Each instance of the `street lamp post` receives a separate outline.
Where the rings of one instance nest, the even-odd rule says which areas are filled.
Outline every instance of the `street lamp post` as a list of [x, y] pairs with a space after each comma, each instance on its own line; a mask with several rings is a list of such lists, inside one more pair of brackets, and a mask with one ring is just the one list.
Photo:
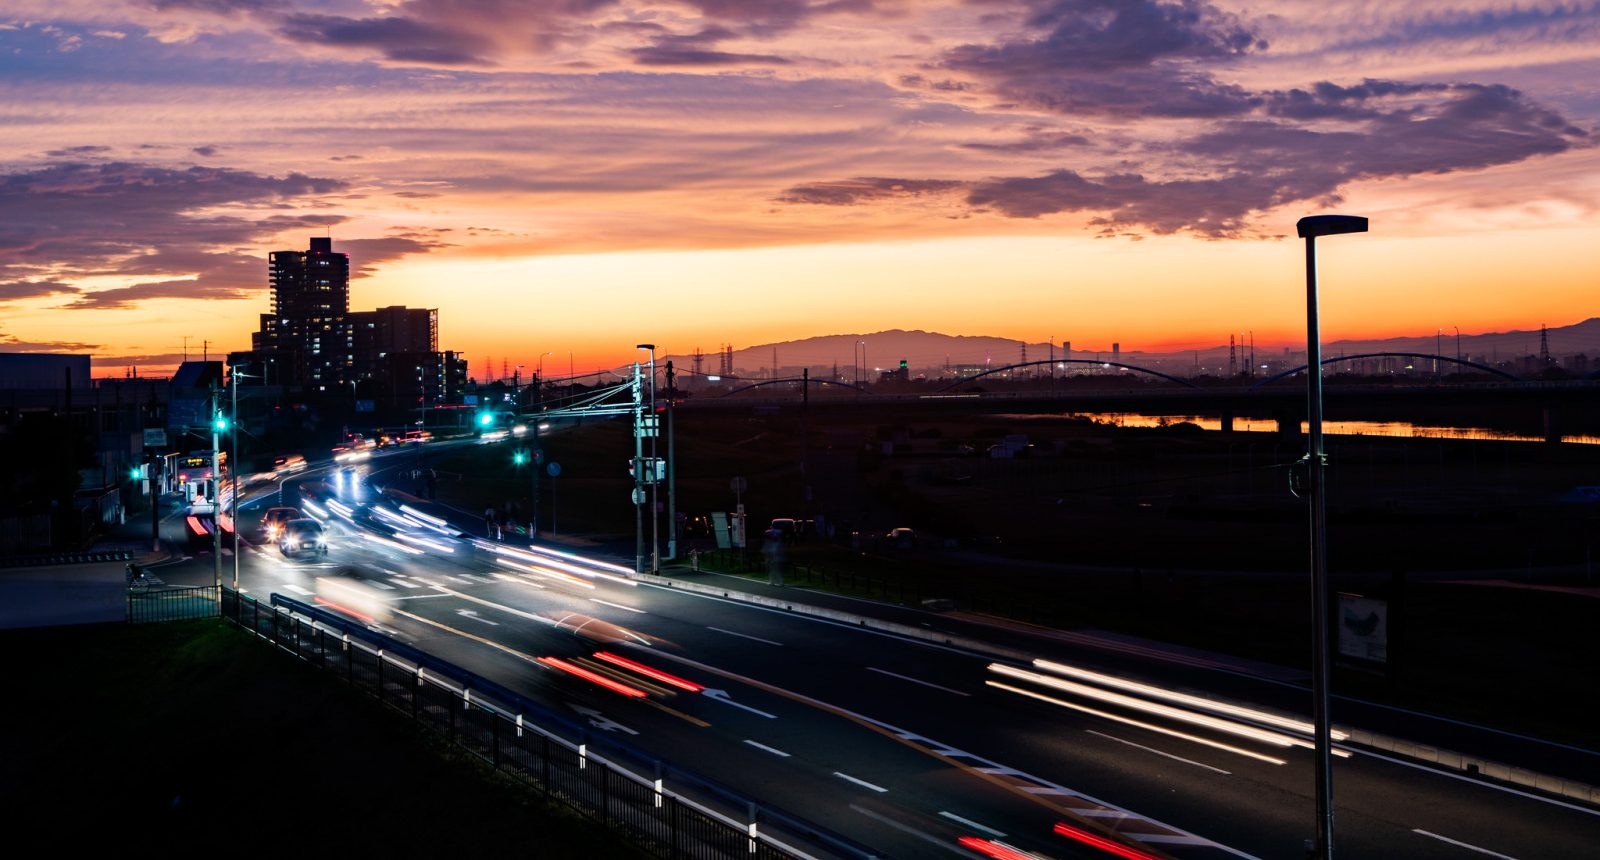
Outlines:
[[211, 450], [212, 461], [210, 495], [213, 509], [212, 514], [214, 570], [214, 583], [220, 595], [222, 580], [221, 555], [221, 513], [220, 494], [221, 478], [219, 453], [220, 445], [220, 433], [226, 425], [220, 410], [219, 396], [214, 381], [212, 387], [212, 415], [211, 426], [212, 446]]
[[659, 575], [659, 533], [658, 490], [659, 482], [656, 475], [657, 449], [657, 442], [656, 391], [655, 344], [639, 344], [636, 349], [649, 350], [649, 404], [648, 408], [649, 420], [645, 425], [649, 428], [650, 444], [650, 463], [649, 467], [651, 516], [651, 558], [650, 569], [652, 574]]
[[1368, 219], [1362, 216], [1322, 215], [1304, 217], [1297, 222], [1297, 234], [1306, 241], [1308, 453], [1306, 459], [1310, 508], [1311, 578], [1314, 639], [1313, 680], [1313, 711], [1315, 756], [1317, 860], [1333, 860], [1333, 816], [1330, 730], [1329, 655], [1329, 587], [1326, 565], [1325, 457], [1322, 434], [1322, 383], [1315, 247], [1315, 237], [1368, 231]]
[[635, 361], [633, 365], [633, 399], [635, 448], [634, 465], [634, 486], [632, 497], [636, 513], [636, 547], [635, 574], [644, 573], [644, 556], [642, 519], [644, 464], [642, 448], [644, 428], [643, 411], [643, 389], [639, 363]]

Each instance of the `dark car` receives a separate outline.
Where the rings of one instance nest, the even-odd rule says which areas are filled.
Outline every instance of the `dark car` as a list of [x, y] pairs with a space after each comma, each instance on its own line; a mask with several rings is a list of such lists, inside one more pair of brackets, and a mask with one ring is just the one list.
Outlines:
[[279, 535], [278, 544], [280, 551], [284, 556], [291, 557], [307, 555], [319, 556], [326, 555], [328, 550], [321, 523], [314, 519], [304, 518], [287, 521], [283, 526]]

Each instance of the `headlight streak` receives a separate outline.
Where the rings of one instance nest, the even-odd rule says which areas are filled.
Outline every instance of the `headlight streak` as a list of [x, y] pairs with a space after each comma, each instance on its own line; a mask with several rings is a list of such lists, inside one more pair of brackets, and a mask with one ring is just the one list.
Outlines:
[[1282, 747], [1300, 746], [1310, 748], [1311, 744], [1307, 741], [1287, 735], [1140, 699], [1135, 697], [1112, 692], [1090, 686], [995, 663], [987, 667], [994, 672], [1104, 702], [1201, 726]]
[[541, 584], [533, 582], [527, 578], [519, 576], [515, 576], [499, 572], [494, 572], [493, 577], [497, 580], [532, 587], [544, 591], [547, 587]]
[[568, 563], [550, 556], [559, 556], [574, 559], [586, 565], [593, 565], [605, 568], [627, 570], [601, 562], [596, 562], [563, 553], [536, 551], [530, 552], [494, 544], [477, 543], [501, 556], [509, 556], [539, 567], [547, 571], [551, 568], [569, 573], [577, 577], [602, 579], [635, 588], [637, 583], [630, 579]]
[[989, 679], [987, 685], [1099, 717], [1204, 745], [1276, 765], [1285, 765], [1286, 761], [1227, 744], [1092, 708]]
[[503, 558], [498, 558], [495, 562], [512, 568], [548, 578], [555, 581], [588, 589], [596, 589], [597, 585], [579, 578], [557, 571], [525, 565]]
[[424, 554], [422, 550], [411, 547], [401, 543], [377, 536], [369, 532], [362, 532], [362, 536], [366, 539], [375, 543], [416, 555]]
[[[1314, 727], [1309, 723], [1187, 694], [1176, 692], [1043, 659], [1035, 659], [1032, 664], [1040, 669], [1154, 698], [1187, 705], [1203, 710], [1265, 724], [1304, 735], [1310, 735]], [[1348, 733], [1334, 730], [1330, 733], [1334, 740], [1347, 740]]]
[[408, 533], [400, 532], [396, 532], [395, 537], [406, 542], [426, 547], [446, 553], [453, 553], [453, 549], [425, 538], [415, 536]]
[[418, 511], [406, 505], [401, 505], [399, 509], [406, 514], [419, 520], [423, 526], [446, 536], [454, 537], [459, 531], [450, 528], [447, 521]]
[[301, 506], [304, 510], [324, 520], [328, 518], [329, 514], [321, 508], [309, 500], [302, 499]]

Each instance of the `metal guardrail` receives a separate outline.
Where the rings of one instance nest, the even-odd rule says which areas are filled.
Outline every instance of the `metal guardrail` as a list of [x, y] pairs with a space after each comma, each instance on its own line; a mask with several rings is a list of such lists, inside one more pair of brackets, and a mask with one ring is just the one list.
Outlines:
[[[648, 760], [617, 742], [592, 737], [585, 729], [495, 683], [378, 633], [312, 606], [274, 594], [272, 606], [223, 587], [220, 600], [222, 616], [314, 666], [329, 671], [501, 771], [512, 774], [571, 807], [628, 832], [648, 853], [673, 860], [813, 860], [836, 857], [873, 857], [873, 853], [798, 820], [746, 801], [698, 777], [656, 761], [648, 778], [621, 764], [622, 759]], [[717, 800], [685, 797], [679, 787], [710, 788]], [[783, 841], [809, 837], [806, 851]], [[770, 831], [776, 822], [782, 838]]]
[[127, 619], [129, 623], [152, 623], [217, 617], [221, 611], [217, 586], [195, 587], [130, 587], [127, 594], [128, 606]]

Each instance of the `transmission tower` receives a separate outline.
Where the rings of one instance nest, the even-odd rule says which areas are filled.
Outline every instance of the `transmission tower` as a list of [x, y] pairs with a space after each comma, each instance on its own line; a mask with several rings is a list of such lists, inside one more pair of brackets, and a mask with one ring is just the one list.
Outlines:
[[1230, 333], [1229, 342], [1229, 378], [1238, 376], [1237, 352], [1236, 347], [1235, 336]]
[[700, 347], [696, 347], [692, 356], [692, 360], [693, 374], [697, 377], [703, 376], [702, 371], [704, 355]]
[[1541, 323], [1540, 352], [1540, 364], [1544, 366], [1549, 366], [1552, 362], [1549, 350], [1547, 331], [1547, 326]]

